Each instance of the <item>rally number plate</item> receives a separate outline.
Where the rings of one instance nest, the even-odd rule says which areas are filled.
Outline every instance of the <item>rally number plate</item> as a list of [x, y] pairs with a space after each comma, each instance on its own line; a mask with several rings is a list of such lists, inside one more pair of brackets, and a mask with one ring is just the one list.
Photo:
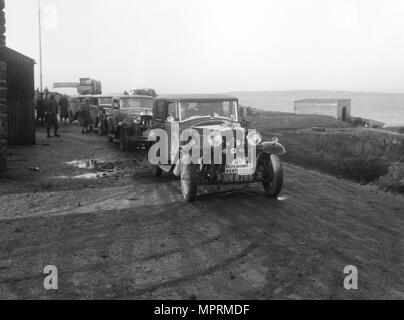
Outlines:
[[252, 165], [245, 164], [243, 165], [227, 165], [225, 169], [225, 174], [228, 175], [234, 175], [249, 176], [254, 174], [254, 169]]

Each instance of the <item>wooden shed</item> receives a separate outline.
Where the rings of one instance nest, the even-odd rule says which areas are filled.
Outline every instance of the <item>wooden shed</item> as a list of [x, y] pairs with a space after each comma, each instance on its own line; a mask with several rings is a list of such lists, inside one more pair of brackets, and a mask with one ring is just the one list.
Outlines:
[[35, 61], [32, 59], [18, 52], [7, 47], [0, 48], [0, 60], [7, 62], [7, 92], [8, 126], [8, 145], [22, 145], [35, 144], [35, 117], [34, 94], [34, 69]]

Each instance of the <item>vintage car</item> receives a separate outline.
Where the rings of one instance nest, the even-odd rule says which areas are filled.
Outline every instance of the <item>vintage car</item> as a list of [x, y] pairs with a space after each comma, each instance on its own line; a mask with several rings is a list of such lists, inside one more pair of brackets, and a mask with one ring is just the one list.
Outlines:
[[107, 135], [107, 133], [108, 115], [112, 115], [112, 110], [113, 96], [99, 95], [95, 95], [94, 97], [93, 95], [94, 101], [94, 102], [98, 108], [97, 109], [96, 123], [95, 124], [99, 135]]
[[[152, 165], [152, 172], [157, 178], [164, 171], [180, 176], [182, 193], [185, 200], [192, 201], [196, 198], [199, 185], [234, 183], [248, 183], [261, 182], [268, 197], [276, 198], [282, 190], [283, 172], [282, 163], [279, 156], [285, 153], [285, 148], [279, 143], [277, 138], [264, 142], [258, 132], [247, 128], [247, 122], [239, 117], [238, 98], [224, 95], [168, 95], [156, 97], [153, 109], [153, 129], [150, 133], [149, 139], [154, 142], [149, 151], [149, 160]], [[162, 160], [161, 142], [163, 137], [166, 132], [167, 144], [166, 149], [167, 159]], [[187, 134], [182, 138], [183, 132]]]
[[130, 95], [123, 95], [118, 97], [113, 97], [112, 107], [112, 111], [108, 118], [107, 128], [109, 141], [113, 143], [114, 139], [119, 141], [121, 150], [126, 151], [131, 143], [132, 144], [137, 147], [146, 147], [150, 144], [148, 140], [148, 134], [151, 128], [152, 122], [152, 108], [154, 99], [150, 96]]

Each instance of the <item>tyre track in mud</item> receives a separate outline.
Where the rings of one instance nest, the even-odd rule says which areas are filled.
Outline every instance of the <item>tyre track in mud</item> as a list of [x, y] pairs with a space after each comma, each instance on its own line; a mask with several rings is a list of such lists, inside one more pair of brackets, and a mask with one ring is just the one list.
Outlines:
[[[363, 217], [354, 214], [363, 211], [350, 212], [351, 208], [346, 207], [335, 215], [334, 209], [341, 209], [340, 205], [319, 208], [313, 212], [313, 204], [301, 200], [296, 203], [289, 198], [284, 218], [288, 225], [282, 226], [281, 220], [274, 222], [272, 217], [267, 216], [268, 212], [262, 212], [262, 201], [258, 207], [254, 197], [259, 194], [250, 192], [249, 199], [239, 199], [233, 191], [231, 198], [237, 198], [237, 207], [232, 207], [230, 203], [223, 204], [221, 197], [215, 197], [214, 204], [204, 211], [215, 219], [223, 213], [227, 213], [226, 217], [233, 221], [233, 225], [239, 232], [242, 227], [253, 232], [248, 235], [258, 243], [265, 243], [273, 253], [280, 249], [267, 244], [276, 240], [263, 229], [266, 227], [287, 230], [292, 235], [297, 235], [300, 247], [312, 245], [312, 253], [308, 255], [307, 248], [300, 248], [302, 258], [313, 257], [314, 261], [307, 268], [307, 261], [297, 259], [290, 275], [302, 275], [312, 268], [316, 269], [320, 273], [325, 271], [317, 267], [325, 264], [329, 268], [328, 277], [316, 285], [325, 287], [322, 294], [329, 297], [343, 296], [347, 293], [341, 287], [342, 268], [353, 261], [371, 273], [377, 272], [370, 277], [365, 274], [363, 283], [364, 287], [369, 284], [377, 294], [390, 293], [385, 288], [393, 288], [392, 291], [401, 292], [403, 286], [402, 279], [402, 272], [399, 268], [402, 261], [402, 248], [400, 244], [402, 237], [399, 231], [402, 226], [402, 221], [398, 224], [391, 224], [383, 225], [384, 219], [376, 224], [367, 224], [367, 216]], [[349, 193], [352, 186], [344, 181], [335, 179], [340, 184], [345, 184], [344, 194]], [[370, 240], [375, 234], [379, 235], [368, 246], [365, 241], [361, 241], [361, 237], [365, 236]], [[273, 212], [285, 210], [278, 206], [279, 202], [274, 202]], [[313, 245], [318, 237], [322, 238], [322, 246]], [[296, 278], [290, 287], [296, 289], [296, 282], [302, 281]], [[318, 230], [313, 229], [307, 222], [315, 223]], [[320, 260], [325, 256], [330, 256], [329, 262]], [[210, 196], [203, 196], [201, 201], [208, 201]], [[331, 287], [327, 289], [325, 283], [333, 283]], [[291, 236], [288, 240], [292, 245], [294, 240]], [[302, 229], [289, 227], [291, 226], [299, 226], [300, 223]], [[381, 214], [375, 210], [371, 214], [377, 215]], [[386, 214], [392, 215], [394, 210]], [[313, 283], [320, 280], [314, 278]], [[297, 198], [299, 194], [292, 194]], [[321, 230], [323, 235], [319, 234]]]
[[[55, 234], [47, 236], [53, 239], [54, 245], [43, 245], [29, 251], [33, 258], [25, 264], [32, 264], [46, 252], [47, 259], [65, 267], [60, 275], [70, 278], [76, 274], [83, 275], [81, 286], [74, 286], [71, 279], [63, 283], [70, 293], [61, 293], [55, 297], [80, 297], [82, 293], [88, 298], [104, 296], [134, 298], [161, 297], [162, 293], [185, 299], [196, 292], [201, 281], [210, 284], [210, 295], [220, 297], [220, 287], [211, 282], [217, 277], [224, 279], [230, 272], [236, 275], [239, 285], [233, 285], [231, 280], [224, 281], [230, 289], [238, 288], [237, 297], [263, 298], [296, 297], [344, 297], [344, 291], [335, 287], [341, 284], [343, 260], [351, 262], [353, 257], [359, 264], [366, 263], [367, 257], [354, 257], [365, 252], [375, 260], [367, 265], [379, 268], [379, 272], [373, 270], [370, 277], [365, 277], [363, 287], [370, 289], [380, 289], [381, 285], [393, 287], [392, 292], [401, 292], [399, 279], [395, 276], [386, 276], [391, 270], [395, 262], [402, 262], [394, 231], [388, 231], [393, 239], [386, 241], [385, 235], [391, 226], [366, 225], [366, 217], [351, 216], [345, 210], [333, 215], [329, 208], [319, 208], [313, 212], [312, 203], [291, 189], [285, 191], [284, 200], [279, 201], [264, 199], [259, 188], [252, 188], [218, 194], [212, 192], [202, 194], [196, 203], [188, 204], [181, 201], [179, 181], [168, 178], [161, 181], [150, 178], [151, 182], [144, 185], [136, 183], [134, 187], [127, 187], [119, 196], [136, 191], [138, 196], [149, 195], [160, 202], [147, 207], [141, 206], [137, 209], [134, 201], [133, 209], [111, 210], [103, 212], [75, 213], [46, 218], [51, 224], [43, 222], [43, 226], [56, 227]], [[177, 254], [181, 256], [178, 271], [157, 282], [150, 277], [139, 286], [131, 275], [134, 264], [155, 263], [155, 275], [161, 275], [158, 264], [173, 263], [163, 258]], [[357, 230], [351, 226], [357, 224], [361, 226], [360, 233], [378, 238], [374, 243], [382, 243], [373, 248], [362, 245], [349, 249], [350, 239], [347, 244], [342, 243]], [[18, 283], [21, 289], [28, 281], [38, 281], [37, 268], [25, 270], [29, 276], [5, 280], [9, 283]], [[176, 245], [144, 256], [143, 250], [155, 250], [163, 233]], [[81, 255], [83, 260], [71, 264], [68, 260], [84, 243], [87, 248]], [[233, 244], [248, 243], [241, 255], [232, 255], [228, 250]], [[113, 250], [120, 247], [118, 260], [98, 259], [103, 253], [108, 257]], [[98, 273], [103, 275], [95, 281], [99, 289], [89, 290], [93, 283], [84, 279]], [[382, 254], [393, 264], [388, 266], [376, 261], [377, 255]], [[139, 241], [145, 241], [145, 247], [134, 254], [134, 248]], [[139, 226], [139, 228], [122, 228], [122, 224]], [[109, 287], [101, 289], [103, 280], [109, 283]], [[257, 279], [264, 280], [261, 287], [256, 286]], [[123, 214], [118, 221], [114, 221], [112, 216]], [[85, 226], [72, 233], [71, 229], [77, 228], [81, 223]], [[211, 245], [219, 242], [223, 247], [218, 249]], [[382, 277], [378, 284], [371, 284], [372, 280]], [[253, 276], [245, 275], [246, 265]], [[21, 226], [27, 225], [22, 219], [18, 219]], [[17, 295], [28, 295], [20, 289]], [[220, 262], [220, 255], [228, 258]], [[366, 298], [368, 293], [356, 297]], [[63, 259], [60, 253], [68, 253]], [[210, 231], [211, 237], [203, 236]], [[322, 275], [319, 280], [314, 274]], [[153, 233], [153, 227], [160, 230]], [[44, 240], [37, 239], [39, 245]], [[247, 256], [249, 261], [242, 261]], [[338, 205], [330, 208], [337, 209]]]

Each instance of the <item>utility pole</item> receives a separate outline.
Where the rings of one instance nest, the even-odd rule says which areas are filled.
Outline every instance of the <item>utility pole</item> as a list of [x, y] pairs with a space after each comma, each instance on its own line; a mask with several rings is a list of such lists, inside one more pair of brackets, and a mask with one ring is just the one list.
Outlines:
[[38, 16], [39, 28], [39, 47], [40, 65], [40, 91], [42, 94], [43, 90], [43, 83], [42, 64], [42, 32], [41, 13], [41, 1], [39, 0]]

